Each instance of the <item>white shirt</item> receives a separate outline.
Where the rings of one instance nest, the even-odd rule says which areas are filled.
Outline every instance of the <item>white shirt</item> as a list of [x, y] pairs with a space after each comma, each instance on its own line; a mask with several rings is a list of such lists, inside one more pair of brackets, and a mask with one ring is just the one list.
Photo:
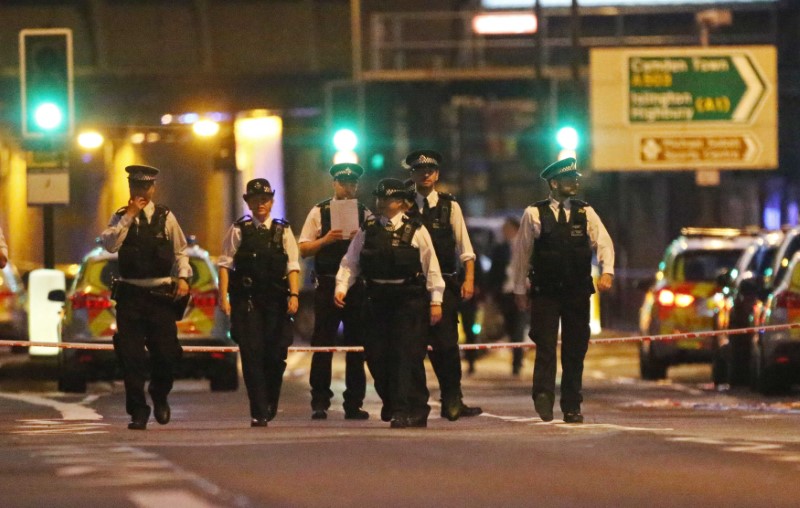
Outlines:
[[8, 256], [8, 248], [3, 233], [2, 228], [0, 228], [0, 251], [6, 258], [7, 260]]
[[[298, 240], [299, 244], [316, 240], [321, 237], [322, 225], [320, 206], [314, 206], [310, 211], [307, 217]], [[365, 212], [364, 220], [372, 218], [373, 214], [367, 209]], [[342, 232], [348, 234], [350, 232]]]
[[[222, 254], [219, 256], [217, 266], [231, 270], [235, 269], [234, 257], [242, 241], [242, 233], [241, 228], [233, 224], [228, 230], [225, 236], [222, 247]], [[288, 258], [286, 270], [287, 274], [293, 271], [300, 271], [299, 256], [299, 251], [293, 234], [290, 227], [284, 227], [282, 238], [283, 246]], [[263, 223], [253, 216], [252, 221], [257, 228], [263, 224], [266, 229], [271, 227], [273, 221], [270, 215]]]
[[[411, 242], [412, 246], [419, 249], [421, 263], [426, 279], [426, 289], [431, 293], [431, 303], [441, 303], [445, 286], [438, 260], [435, 253], [432, 240], [426, 228], [422, 226], [416, 230]], [[360, 273], [360, 256], [365, 240], [365, 232], [363, 228], [358, 230], [341, 262], [336, 278], [336, 293], [345, 293], [353, 284]], [[385, 217], [380, 217], [379, 222], [385, 227], [390, 220], [395, 231], [402, 226], [405, 215], [399, 212], [391, 220]]]
[[[541, 224], [538, 207], [530, 206], [525, 209], [520, 224], [520, 230], [516, 237], [512, 251], [512, 259], [514, 278], [514, 293], [524, 295], [527, 291], [527, 279], [534, 240], [539, 238], [541, 233]], [[596, 253], [602, 272], [600, 273], [614, 274], [614, 248], [611, 238], [599, 217], [592, 207], [586, 205], [587, 228], [591, 246]], [[558, 201], [550, 196], [549, 205], [555, 216], [558, 217]], [[569, 221], [571, 214], [571, 200], [569, 198], [563, 203], [567, 221]]]
[[[175, 263], [173, 269], [173, 276], [180, 278], [191, 278], [193, 273], [186, 251], [188, 245], [185, 236], [171, 210], [166, 217], [165, 226], [167, 238], [172, 242], [175, 258]], [[110, 220], [109, 225], [100, 235], [103, 247], [111, 253], [118, 252], [128, 234], [130, 226], [135, 223], [139, 224], [138, 216], [131, 218], [125, 214], [121, 215], [114, 214]], [[153, 286], [172, 282], [170, 277], [163, 278], [133, 279], [119, 279], [133, 284], [143, 286]], [[151, 201], [143, 209], [148, 222], [151, 223], [155, 208], [155, 203]]]
[[[456, 201], [452, 201], [450, 217], [450, 221], [454, 234], [456, 246], [456, 253], [459, 257], [462, 263], [476, 258], [468, 233], [462, 210]], [[439, 195], [438, 191], [433, 191], [426, 197], [430, 208], [437, 206], [439, 201]], [[425, 197], [417, 191], [415, 198], [416, 204], [422, 214]]]

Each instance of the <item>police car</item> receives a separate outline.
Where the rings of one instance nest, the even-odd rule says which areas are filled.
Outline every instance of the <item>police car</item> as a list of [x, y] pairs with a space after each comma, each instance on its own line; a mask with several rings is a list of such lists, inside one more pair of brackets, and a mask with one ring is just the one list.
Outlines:
[[[752, 335], [749, 342], [750, 350], [749, 358], [750, 362], [749, 378], [752, 388], [764, 394], [775, 394], [789, 391], [793, 383], [800, 382], [800, 329], [764, 331]], [[755, 326], [779, 325], [800, 323], [800, 252], [796, 252], [775, 282], [775, 287], [761, 306], [756, 306]]]
[[[97, 246], [84, 257], [66, 302], [62, 336], [63, 342], [82, 342], [94, 344], [111, 344], [116, 328], [115, 304], [111, 299], [111, 281], [119, 276], [118, 256]], [[184, 346], [235, 346], [229, 336], [229, 320], [218, 307], [218, 277], [216, 269], [207, 252], [196, 245], [190, 245], [187, 252], [194, 275], [190, 283], [192, 297], [182, 320], [177, 322], [179, 342]], [[58, 389], [67, 392], [85, 392], [87, 380], [116, 379], [121, 377], [113, 351], [101, 351], [74, 349], [60, 349]], [[176, 370], [176, 377], [200, 377], [209, 378], [211, 391], [237, 390], [238, 386], [237, 353], [185, 353]]]
[[[647, 292], [640, 310], [640, 330], [643, 335], [654, 335], [713, 330], [717, 305], [713, 296], [720, 291], [719, 277], [733, 268], [745, 249], [755, 241], [753, 233], [737, 229], [723, 228], [683, 228], [680, 235], [667, 247], [653, 282]], [[662, 379], [666, 377], [668, 366], [683, 363], [708, 362], [712, 360], [712, 338], [688, 338], [676, 341], [643, 341], [640, 347], [640, 374], [643, 379]]]
[[[753, 243], [745, 250], [735, 266], [720, 279], [721, 289], [714, 297], [716, 304], [715, 329], [722, 331], [753, 326], [753, 312], [766, 298], [765, 285], [775, 271], [774, 265], [785, 236], [783, 231], [768, 231], [759, 234]], [[747, 383], [750, 364], [750, 335], [722, 333], [714, 338], [712, 370], [714, 384], [742, 385]]]

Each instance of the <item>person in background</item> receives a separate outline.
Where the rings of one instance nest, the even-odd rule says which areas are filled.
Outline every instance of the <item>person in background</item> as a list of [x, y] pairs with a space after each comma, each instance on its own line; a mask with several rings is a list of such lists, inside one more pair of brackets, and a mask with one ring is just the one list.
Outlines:
[[[340, 163], [332, 166], [329, 171], [332, 177], [334, 196], [319, 203], [310, 210], [298, 240], [300, 253], [302, 257], [314, 256], [315, 295], [314, 300], [314, 328], [310, 346], [337, 346], [337, 334], [341, 322], [346, 346], [363, 346], [362, 312], [364, 295], [363, 281], [357, 281], [349, 291], [347, 299], [348, 305], [342, 310], [334, 304], [335, 277], [341, 261], [357, 231], [347, 232], [332, 229], [331, 200], [355, 199], [359, 180], [364, 171], [360, 165], [349, 163]], [[366, 389], [365, 357], [363, 352], [346, 352], [344, 404], [345, 419], [366, 420], [370, 416], [362, 407]], [[325, 419], [333, 394], [331, 390], [332, 364], [333, 352], [315, 352], [312, 357], [310, 373], [312, 419]], [[357, 203], [358, 221], [359, 227], [371, 214], [363, 204]]]
[[182, 349], [178, 341], [176, 321], [183, 317], [177, 315], [172, 300], [185, 299], [188, 294], [192, 271], [186, 251], [187, 241], [173, 213], [165, 206], [156, 204], [153, 200], [158, 169], [143, 165], [132, 165], [127, 167], [130, 196], [127, 206], [120, 208], [112, 217], [108, 226], [101, 234], [101, 242], [108, 252], [119, 252], [119, 270], [120, 276], [113, 290], [113, 297], [116, 301], [117, 331], [113, 338], [114, 349], [122, 367], [126, 396], [126, 410], [132, 419], [127, 428], [133, 430], [145, 430], [152, 410], [145, 400], [144, 386], [149, 370], [150, 380], [148, 388], [154, 407], [154, 416], [159, 424], [167, 424], [172, 416], [167, 398], [173, 386], [173, 368], [182, 356]]
[[[513, 267], [511, 263], [511, 257], [512, 247], [520, 227], [519, 219], [508, 217], [504, 222], [502, 229], [503, 241], [493, 247], [490, 255], [491, 267], [487, 276], [487, 284], [488, 290], [498, 307], [503, 317], [504, 323], [504, 329], [509, 341], [516, 343], [522, 342], [524, 331], [524, 312], [517, 307], [513, 290], [514, 286]], [[512, 375], [519, 375], [523, 362], [523, 349], [514, 347], [512, 355]]]
[[220, 308], [231, 318], [231, 337], [240, 347], [243, 374], [250, 404], [251, 427], [266, 427], [277, 413], [288, 348], [291, 342], [287, 330], [289, 318], [298, 311], [299, 272], [298, 249], [288, 221], [271, 218], [274, 191], [266, 179], [258, 178], [248, 182], [243, 198], [253, 214], [239, 219], [229, 229], [222, 244], [222, 255], [218, 258], [219, 274]]

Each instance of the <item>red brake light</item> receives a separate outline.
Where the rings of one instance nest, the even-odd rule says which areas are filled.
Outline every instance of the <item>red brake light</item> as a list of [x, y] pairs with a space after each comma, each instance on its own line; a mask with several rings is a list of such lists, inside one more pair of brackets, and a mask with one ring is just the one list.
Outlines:
[[71, 296], [72, 308], [75, 309], [100, 310], [111, 308], [113, 304], [109, 297], [111, 295], [105, 294], [95, 294], [80, 292], [78, 292]]
[[192, 302], [195, 307], [210, 307], [212, 308], [217, 306], [217, 290], [213, 290], [200, 293], [194, 293], [192, 297]]
[[776, 307], [780, 308], [791, 309], [800, 309], [800, 294], [788, 291], [783, 292], [778, 294], [775, 299], [775, 303]]
[[658, 292], [658, 302], [661, 306], [668, 307], [675, 306], [683, 308], [692, 305], [696, 299], [693, 295], [682, 293], [676, 293], [668, 289], [663, 289]]

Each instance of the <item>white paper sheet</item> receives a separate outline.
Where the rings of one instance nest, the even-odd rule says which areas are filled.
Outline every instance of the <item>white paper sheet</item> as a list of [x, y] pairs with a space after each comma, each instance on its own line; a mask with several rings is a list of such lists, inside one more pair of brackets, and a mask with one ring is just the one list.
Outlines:
[[348, 199], [344, 200], [333, 200], [330, 202], [331, 220], [331, 230], [341, 230], [344, 239], [350, 239], [351, 233], [358, 230], [359, 226], [359, 222], [357, 200], [353, 199]]

